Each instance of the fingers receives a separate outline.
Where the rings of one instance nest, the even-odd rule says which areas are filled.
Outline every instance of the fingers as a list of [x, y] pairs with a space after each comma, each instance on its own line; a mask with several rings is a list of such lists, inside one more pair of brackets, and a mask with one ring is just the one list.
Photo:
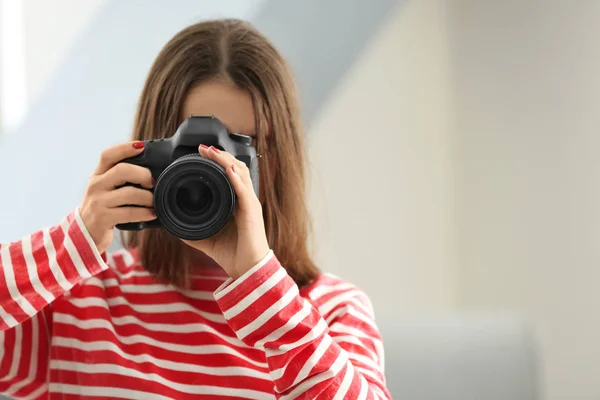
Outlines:
[[237, 195], [240, 209], [244, 211], [252, 211], [254, 207], [261, 207], [254, 191], [250, 173], [245, 163], [238, 160], [232, 155], [224, 151], [221, 151], [213, 147], [200, 146], [199, 150], [201, 155], [214, 161], [221, 165], [225, 170], [228, 177]]
[[149, 169], [136, 165], [125, 163], [119, 163], [108, 170], [100, 179], [102, 188], [105, 189], [110, 190], [125, 184], [126, 183], [138, 184], [148, 189], [153, 188], [153, 178]]
[[236, 164], [232, 164], [231, 167], [226, 170], [227, 175], [236, 193], [238, 200], [239, 205], [241, 209], [246, 210], [250, 210], [252, 205], [252, 201], [258, 203], [257, 199], [251, 186], [246, 185], [239, 173], [237, 172], [239, 168]]
[[124, 159], [135, 156], [143, 152], [143, 142], [137, 141], [135, 142], [130, 142], [124, 143], [108, 148], [101, 154], [99, 162], [94, 172], [95, 175], [99, 175], [103, 174], [113, 167], [116, 164]]
[[125, 186], [118, 189], [108, 192], [105, 199], [106, 203], [106, 207], [111, 208], [132, 205], [153, 208], [153, 194], [151, 191], [131, 186]]
[[150, 221], [156, 219], [156, 215], [154, 210], [144, 207], [134, 207], [118, 207], [110, 209], [108, 215], [109, 222], [112, 227], [118, 224], [136, 222], [141, 222]]
[[235, 166], [235, 170], [246, 187], [253, 191], [253, 185], [249, 170], [245, 163], [235, 158], [234, 156], [227, 152], [219, 150], [212, 146], [208, 148], [201, 144], [199, 151], [201, 155], [214, 161], [221, 165], [228, 173], [233, 164]]

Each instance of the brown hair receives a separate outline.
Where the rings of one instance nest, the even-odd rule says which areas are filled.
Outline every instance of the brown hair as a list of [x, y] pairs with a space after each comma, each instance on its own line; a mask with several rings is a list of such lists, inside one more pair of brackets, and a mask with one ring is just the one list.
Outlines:
[[[264, 197], [263, 212], [268, 241], [281, 263], [299, 286], [306, 286], [320, 274], [310, 257], [307, 241], [310, 229], [310, 221], [305, 198], [305, 158], [299, 108], [294, 81], [288, 65], [273, 45], [248, 22], [237, 20], [225, 19], [201, 22], [184, 29], [173, 37], [160, 52], [150, 70], [140, 97], [133, 129], [133, 140], [147, 140], [172, 136], [183, 119], [183, 106], [189, 91], [202, 82], [217, 79], [227, 79], [250, 94], [253, 101], [257, 139], [257, 152], [263, 155], [259, 168]], [[162, 229], [148, 229], [143, 231], [127, 233], [123, 238], [126, 248], [137, 248], [141, 264], [151, 273], [178, 286], [185, 286], [188, 280], [190, 265], [185, 244]]]

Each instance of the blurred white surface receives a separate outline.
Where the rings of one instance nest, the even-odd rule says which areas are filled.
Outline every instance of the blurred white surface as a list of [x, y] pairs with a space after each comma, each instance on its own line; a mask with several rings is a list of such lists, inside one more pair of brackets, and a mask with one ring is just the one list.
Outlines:
[[517, 319], [504, 316], [472, 316], [448, 315], [444, 317], [412, 319], [392, 318], [378, 321], [386, 346], [386, 373], [387, 385], [394, 399], [427, 400], [539, 400], [539, 363], [536, 344], [527, 325]]

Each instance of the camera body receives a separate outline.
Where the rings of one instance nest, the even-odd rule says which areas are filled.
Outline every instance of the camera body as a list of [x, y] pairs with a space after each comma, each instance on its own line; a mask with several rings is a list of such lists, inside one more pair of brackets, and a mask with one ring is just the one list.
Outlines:
[[257, 155], [250, 136], [229, 132], [220, 120], [212, 116], [191, 116], [182, 123], [172, 137], [145, 141], [144, 151], [140, 154], [122, 161], [149, 169], [155, 181], [154, 192], [154, 207], [158, 217], [154, 221], [121, 224], [117, 225], [117, 229], [134, 231], [150, 228], [163, 227], [176, 236], [188, 240], [200, 240], [216, 234], [227, 222], [233, 213], [236, 201], [234, 191], [223, 167], [211, 160], [201, 157], [197, 148], [202, 144], [224, 150], [246, 164], [250, 172], [252, 182], [257, 196], [259, 192], [259, 176]]

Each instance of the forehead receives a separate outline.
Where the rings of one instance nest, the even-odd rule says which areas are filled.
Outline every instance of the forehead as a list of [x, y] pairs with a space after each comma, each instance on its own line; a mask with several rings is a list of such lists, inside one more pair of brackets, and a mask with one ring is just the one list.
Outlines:
[[230, 132], [241, 133], [252, 136], [255, 136], [255, 119], [252, 99], [250, 95], [247, 91], [240, 89], [229, 83], [223, 82], [205, 82], [192, 89], [185, 100], [184, 109], [182, 118], [186, 118], [192, 115], [199, 116], [205, 116], [212, 115], [221, 120]]

